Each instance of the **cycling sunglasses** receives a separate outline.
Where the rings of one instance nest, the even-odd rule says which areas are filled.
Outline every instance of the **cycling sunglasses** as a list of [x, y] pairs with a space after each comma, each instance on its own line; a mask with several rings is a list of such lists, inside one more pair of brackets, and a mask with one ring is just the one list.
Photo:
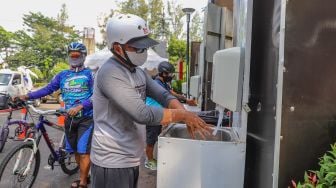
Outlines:
[[73, 51], [69, 52], [69, 57], [72, 58], [79, 58], [81, 56], [81, 52], [76, 51]]

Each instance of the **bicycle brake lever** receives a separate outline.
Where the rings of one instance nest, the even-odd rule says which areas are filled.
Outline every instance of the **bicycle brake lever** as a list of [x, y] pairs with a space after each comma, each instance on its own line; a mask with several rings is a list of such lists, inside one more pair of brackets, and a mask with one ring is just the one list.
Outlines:
[[57, 109], [56, 112], [57, 113], [56, 116], [58, 116], [67, 115], [67, 111], [63, 108], [59, 108], [61, 109]]

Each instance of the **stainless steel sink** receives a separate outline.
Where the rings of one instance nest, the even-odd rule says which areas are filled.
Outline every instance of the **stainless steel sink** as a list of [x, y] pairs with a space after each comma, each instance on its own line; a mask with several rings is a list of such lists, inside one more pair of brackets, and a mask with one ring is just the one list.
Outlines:
[[197, 188], [207, 188], [218, 187], [222, 188], [243, 187], [244, 167], [245, 147], [245, 143], [240, 141], [232, 129], [228, 128], [220, 128], [216, 136], [207, 136], [205, 140], [201, 139], [198, 135], [196, 139], [192, 139], [189, 135], [185, 124], [176, 124], [163, 131], [159, 137], [158, 146], [158, 160], [157, 183], [157, 188], [184, 188], [188, 187]]
[[[221, 130], [220, 128], [215, 136], [211, 135], [213, 134], [206, 136], [205, 140], [198, 134], [194, 135], [196, 136], [195, 140], [212, 141], [232, 141], [236, 140], [236, 137], [232, 130], [227, 128], [221, 128]], [[165, 131], [161, 135], [165, 137], [169, 137], [185, 139], [191, 139], [191, 137], [187, 130], [187, 128], [185, 124], [175, 124], [177, 125], [173, 125], [170, 127]]]

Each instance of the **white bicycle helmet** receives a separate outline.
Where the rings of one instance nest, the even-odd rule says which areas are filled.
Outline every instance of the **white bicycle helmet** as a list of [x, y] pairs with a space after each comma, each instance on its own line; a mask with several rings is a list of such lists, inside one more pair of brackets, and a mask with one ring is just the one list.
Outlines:
[[114, 43], [127, 44], [135, 48], [142, 49], [148, 48], [158, 44], [158, 42], [148, 37], [150, 31], [145, 20], [135, 15], [129, 14], [121, 14], [113, 17], [108, 20], [106, 29], [107, 35], [107, 45], [108, 49], [111, 49]]

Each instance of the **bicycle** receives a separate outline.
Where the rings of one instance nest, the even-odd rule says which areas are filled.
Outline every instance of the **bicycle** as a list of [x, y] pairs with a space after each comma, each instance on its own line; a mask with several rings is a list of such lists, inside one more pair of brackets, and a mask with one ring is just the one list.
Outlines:
[[25, 138], [29, 137], [33, 137], [32, 136], [31, 134], [28, 134], [33, 126], [27, 121], [28, 113], [27, 109], [23, 119], [22, 120], [16, 119], [13, 120], [12, 114], [13, 116], [13, 111], [16, 111], [22, 109], [22, 107], [16, 108], [19, 107], [14, 104], [16, 103], [11, 102], [12, 100], [9, 95], [4, 94], [0, 93], [0, 95], [2, 95], [7, 98], [8, 102], [9, 109], [4, 110], [0, 110], [0, 112], [9, 112], [6, 122], [3, 124], [0, 130], [0, 154], [2, 151], [7, 141], [10, 130], [9, 131], [9, 126], [13, 126], [17, 125], [14, 132], [14, 137], [15, 137], [23, 133], [27, 133], [25, 134]]
[[[35, 113], [39, 114], [39, 120], [37, 124], [36, 122], [35, 129], [34, 138], [28, 138], [23, 142], [11, 149], [11, 151], [7, 154], [3, 160], [0, 165], [0, 187], [32, 187], [37, 176], [39, 169], [40, 164], [40, 160], [39, 144], [42, 136], [45, 140], [47, 145], [51, 152], [48, 159], [48, 163], [53, 171], [54, 167], [54, 163], [56, 162], [60, 165], [62, 170], [65, 174], [72, 175], [76, 173], [80, 169], [74, 159], [75, 158], [73, 154], [67, 153], [65, 149], [64, 134], [60, 142], [58, 149], [54, 149], [54, 144], [48, 135], [45, 125], [51, 126], [52, 127], [57, 125], [44, 118], [47, 115], [66, 115], [66, 112], [58, 110], [45, 110], [45, 111], [36, 109], [32, 106], [28, 104], [28, 109], [32, 109]], [[14, 166], [9, 166], [12, 164]]]

